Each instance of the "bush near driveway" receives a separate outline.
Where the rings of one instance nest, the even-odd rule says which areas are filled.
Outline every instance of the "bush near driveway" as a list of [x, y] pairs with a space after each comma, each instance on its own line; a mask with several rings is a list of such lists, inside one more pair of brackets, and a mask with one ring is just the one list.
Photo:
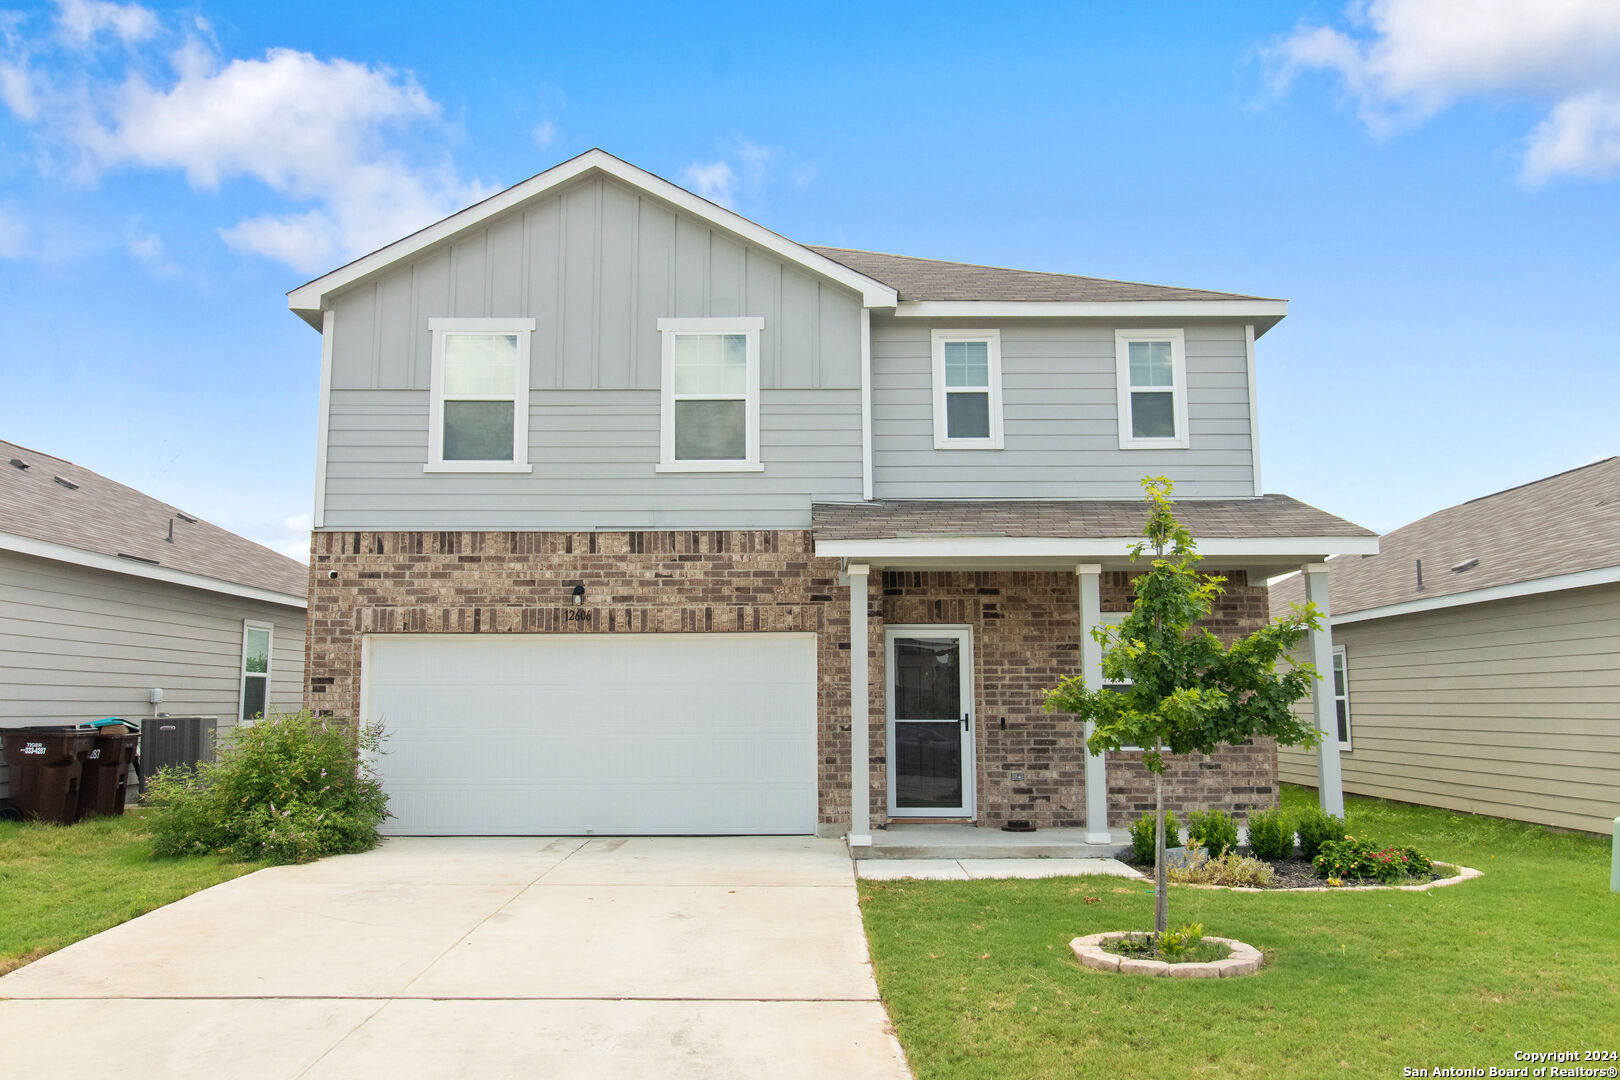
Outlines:
[[[1179, 915], [1265, 950], [1267, 963], [1256, 977], [1221, 981], [1117, 978], [1079, 968], [1067, 942], [1088, 933], [1152, 925], [1153, 907], [1146, 883], [1097, 878], [952, 882], [862, 881], [862, 907], [879, 987], [918, 1080], [1102, 1077], [1398, 1077], [1403, 1067], [1514, 1065], [1513, 1052], [1539, 1047], [1609, 1049], [1620, 1043], [1620, 896], [1608, 892], [1608, 839], [1352, 796], [1347, 799], [1351, 831], [1484, 870], [1485, 877], [1453, 888], [1420, 892], [1233, 893], [1183, 888], [1176, 893]], [[1314, 792], [1285, 787], [1285, 811], [1298, 812], [1314, 801]]]
[[207, 887], [258, 869], [260, 863], [237, 863], [214, 857], [181, 859], [153, 857], [151, 841], [139, 812], [92, 819], [70, 826], [0, 822], [0, 975], [53, 951]]

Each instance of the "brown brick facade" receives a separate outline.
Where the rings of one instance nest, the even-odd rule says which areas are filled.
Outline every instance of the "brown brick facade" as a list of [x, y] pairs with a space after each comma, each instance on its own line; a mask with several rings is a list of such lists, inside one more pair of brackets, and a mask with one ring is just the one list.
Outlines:
[[[306, 669], [308, 706], [348, 717], [358, 713], [360, 639], [366, 633], [613, 633], [809, 631], [818, 635], [820, 817], [825, 826], [847, 823], [850, 762], [848, 588], [838, 584], [837, 560], [815, 559], [808, 531], [417, 532], [318, 532], [313, 536]], [[973, 628], [978, 726], [979, 820], [986, 825], [1025, 816], [1044, 826], [1083, 824], [1083, 763], [1078, 724], [1041, 712], [1042, 692], [1079, 666], [1076, 579], [1065, 573], [893, 573], [872, 576], [869, 608], [872, 813], [874, 824], [885, 821], [883, 627], [884, 623], [965, 623]], [[1207, 761], [1177, 763], [1172, 807], [1272, 805], [1276, 796], [1276, 750], [1268, 745], [1232, 748]], [[1236, 574], [1213, 626], [1220, 633], [1243, 631], [1265, 619], [1266, 593]], [[1147, 773], [1116, 754], [1109, 767], [1111, 816], [1116, 827], [1140, 803]], [[1126, 610], [1131, 599], [1126, 574], [1108, 573], [1103, 576], [1103, 610]], [[576, 583], [587, 590], [583, 606], [572, 603]]]

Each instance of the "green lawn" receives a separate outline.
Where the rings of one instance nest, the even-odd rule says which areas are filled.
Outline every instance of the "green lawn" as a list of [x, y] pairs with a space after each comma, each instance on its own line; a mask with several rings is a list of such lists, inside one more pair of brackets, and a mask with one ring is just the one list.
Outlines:
[[67, 945], [207, 887], [257, 869], [259, 864], [232, 863], [218, 857], [154, 858], [136, 812], [117, 817], [94, 819], [69, 827], [0, 822], [0, 974]]
[[[1077, 934], [1152, 927], [1152, 898], [1145, 883], [1099, 878], [957, 882], [861, 882], [861, 900], [879, 987], [918, 1079], [1156, 1076], [1402, 1076], [1402, 1068], [1514, 1066], [1514, 1051], [1567, 1049], [1620, 1050], [1620, 897], [1609, 892], [1609, 841], [1445, 811], [1351, 797], [1349, 830], [1484, 870], [1482, 879], [1420, 893], [1387, 892], [1239, 894], [1171, 886], [1171, 922], [1203, 922], [1207, 933], [1238, 938], [1263, 950], [1266, 962], [1258, 976], [1212, 981], [1128, 977], [1082, 969], [1066, 944]], [[1285, 788], [1284, 805], [1302, 806], [1315, 792]]]

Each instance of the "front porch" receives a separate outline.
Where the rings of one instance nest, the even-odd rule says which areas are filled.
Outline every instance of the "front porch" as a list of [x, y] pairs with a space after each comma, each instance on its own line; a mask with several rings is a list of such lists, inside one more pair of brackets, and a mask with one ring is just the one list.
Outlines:
[[[849, 842], [857, 859], [1098, 858], [1123, 850], [1127, 823], [1152, 805], [1151, 780], [1137, 751], [1092, 755], [1084, 745], [1090, 731], [1073, 719], [1043, 712], [1044, 692], [1070, 674], [1100, 685], [1102, 655], [1090, 629], [1128, 612], [1132, 601], [1129, 521], [1146, 518], [1141, 503], [817, 504], [813, 518], [816, 554], [841, 558], [850, 597], [849, 653], [868, 662], [850, 664], [850, 757], [859, 767], [850, 769]], [[1221, 638], [1245, 634], [1268, 620], [1265, 579], [1305, 567], [1310, 599], [1327, 612], [1326, 575], [1315, 572], [1330, 553], [1376, 550], [1376, 537], [1348, 523], [1279, 495], [1254, 499], [1189, 502], [1177, 507], [1206, 557], [1205, 571], [1227, 577], [1227, 592], [1206, 625]], [[1238, 814], [1276, 804], [1276, 748], [1268, 740], [1175, 759], [1166, 806], [1175, 813], [1215, 806]], [[1342, 814], [1337, 741], [1329, 738], [1319, 750], [1323, 807]], [[1319, 686], [1312, 705], [1319, 730], [1335, 732], [1332, 695]], [[1331, 637], [1326, 627], [1310, 635], [1309, 647], [1319, 670], [1331, 670]], [[1035, 833], [1003, 833], [998, 826], [1018, 819], [1037, 825]]]

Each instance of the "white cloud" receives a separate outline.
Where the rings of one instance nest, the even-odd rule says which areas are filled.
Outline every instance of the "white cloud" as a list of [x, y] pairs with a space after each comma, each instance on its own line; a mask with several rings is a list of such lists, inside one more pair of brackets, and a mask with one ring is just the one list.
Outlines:
[[693, 163], [687, 166], [683, 173], [686, 184], [699, 195], [728, 208], [734, 204], [737, 180], [736, 174], [730, 165], [723, 160], [704, 163]]
[[103, 31], [111, 31], [126, 46], [144, 41], [156, 35], [160, 27], [159, 20], [153, 12], [137, 4], [121, 4], [97, 0], [57, 0], [59, 29], [65, 39], [81, 48], [90, 44]]
[[555, 139], [557, 132], [556, 124], [549, 120], [542, 120], [534, 125], [531, 131], [531, 138], [536, 147], [543, 150], [548, 148]]
[[702, 196], [734, 210], [738, 198], [758, 199], [774, 184], [786, 166], [786, 180], [793, 188], [802, 189], [812, 183], [817, 173], [814, 162], [789, 163], [787, 154], [780, 148], [758, 144], [742, 137], [735, 137], [721, 144], [719, 157], [712, 161], [692, 162], [681, 174], [686, 185]]
[[161, 276], [171, 276], [178, 273], [178, 268], [167, 258], [164, 242], [159, 235], [141, 227], [138, 221], [131, 224], [125, 235], [125, 250], [130, 257], [147, 266], [152, 272]]
[[384, 68], [287, 49], [271, 49], [261, 58], [222, 58], [206, 35], [207, 26], [193, 22], [180, 46], [163, 57], [131, 56], [121, 75], [86, 75], [82, 64], [29, 69], [26, 44], [9, 61], [22, 75], [9, 78], [0, 70], [0, 96], [18, 119], [32, 124], [46, 162], [59, 161], [65, 151], [77, 164], [59, 167], [82, 183], [93, 183], [108, 171], [127, 168], [181, 172], [197, 190], [212, 191], [242, 179], [261, 185], [287, 205], [218, 229], [230, 247], [284, 262], [301, 272], [314, 273], [397, 239], [491, 193], [484, 185], [463, 179], [448, 156], [449, 129], [439, 106], [412, 77]]
[[1561, 174], [1614, 176], [1620, 169], [1614, 142], [1620, 121], [1620, 4], [1608, 0], [1359, 0], [1346, 9], [1347, 28], [1301, 24], [1292, 34], [1264, 50], [1276, 89], [1285, 90], [1305, 71], [1323, 71], [1335, 75], [1356, 106], [1359, 117], [1373, 134], [1383, 136], [1425, 120], [1465, 98], [1523, 99], [1551, 103], [1551, 111], [1527, 143], [1524, 178], [1536, 182]]

